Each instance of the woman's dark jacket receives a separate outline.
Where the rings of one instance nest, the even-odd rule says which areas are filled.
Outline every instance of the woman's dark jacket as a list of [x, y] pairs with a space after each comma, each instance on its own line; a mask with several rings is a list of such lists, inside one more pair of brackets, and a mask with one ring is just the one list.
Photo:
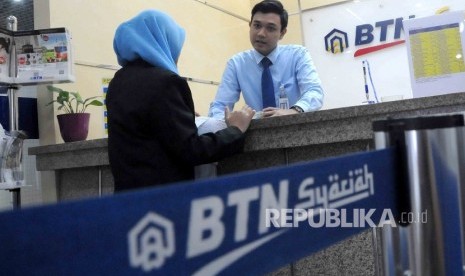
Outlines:
[[150, 65], [142, 61], [136, 61], [125, 66], [117, 72], [109, 85], [106, 100], [108, 115], [108, 127], [109, 133], [108, 144], [109, 160], [115, 183], [115, 192], [194, 179], [194, 165], [213, 162], [241, 151], [244, 144], [244, 134], [236, 127], [229, 127], [216, 133], [210, 133], [198, 136], [195, 122], [194, 105], [190, 89], [186, 81], [178, 75], [170, 71]]

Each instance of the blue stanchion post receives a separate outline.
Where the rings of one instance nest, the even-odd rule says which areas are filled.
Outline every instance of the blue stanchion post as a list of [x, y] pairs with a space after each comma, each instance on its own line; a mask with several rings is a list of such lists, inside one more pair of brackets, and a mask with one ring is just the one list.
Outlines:
[[[402, 184], [407, 186], [410, 203], [410, 211], [400, 217], [410, 224], [404, 228], [385, 228], [381, 234], [381, 246], [384, 251], [380, 262], [384, 267], [383, 271], [385, 275], [464, 275], [464, 210], [460, 195], [463, 194], [465, 181], [463, 169], [465, 157], [464, 144], [464, 120], [463, 115], [447, 115], [441, 116], [387, 120], [374, 122], [375, 142], [377, 148], [382, 148], [396, 144], [403, 153], [403, 165], [408, 173], [405, 177], [408, 181]], [[408, 252], [404, 249], [408, 244]]]

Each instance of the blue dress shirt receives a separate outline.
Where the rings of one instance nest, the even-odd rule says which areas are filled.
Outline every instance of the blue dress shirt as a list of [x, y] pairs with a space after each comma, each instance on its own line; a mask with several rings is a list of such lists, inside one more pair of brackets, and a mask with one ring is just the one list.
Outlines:
[[[286, 91], [288, 98], [290, 107], [296, 105], [302, 108], [305, 112], [317, 110], [322, 107], [324, 94], [321, 83], [308, 50], [304, 47], [299, 45], [279, 45], [267, 56], [272, 62], [270, 69], [274, 84], [275, 99], [279, 102], [279, 88], [283, 85]], [[227, 105], [232, 111], [235, 104], [239, 99], [241, 91], [246, 104], [257, 111], [262, 111], [261, 78], [263, 69], [260, 63], [264, 56], [255, 50], [251, 49], [234, 55], [228, 62], [214, 101], [210, 104], [209, 116], [219, 119], [224, 119], [224, 110]]]

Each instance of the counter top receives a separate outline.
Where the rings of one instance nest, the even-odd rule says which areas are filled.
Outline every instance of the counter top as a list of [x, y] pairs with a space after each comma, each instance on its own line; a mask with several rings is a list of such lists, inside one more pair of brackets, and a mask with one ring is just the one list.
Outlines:
[[[250, 152], [283, 148], [290, 148], [311, 145], [327, 144], [359, 140], [369, 140], [373, 138], [372, 127], [372, 122], [379, 119], [407, 117], [436, 114], [463, 112], [465, 108], [465, 93], [457, 93], [438, 96], [412, 99], [374, 104], [324, 110], [299, 114], [254, 120], [251, 124], [246, 137], [244, 152]], [[108, 165], [107, 146], [107, 138], [35, 147], [29, 149], [29, 155], [37, 155], [37, 170], [53, 170], [65, 168], [100, 166]]]
[[465, 111], [465, 93], [458, 93], [438, 96], [403, 100], [374, 104], [323, 110], [307, 113], [263, 119], [254, 121], [248, 132], [246, 142], [245, 151], [251, 151], [269, 149], [280, 147], [282, 148], [293, 147], [311, 144], [322, 144], [364, 139], [372, 139], [372, 122], [380, 119], [407, 117], [445, 113], [461, 112]]
[[100, 139], [90, 140], [50, 145], [29, 148], [28, 155], [36, 155], [36, 166], [38, 171], [55, 170], [70, 168], [91, 167], [109, 165], [107, 146], [107, 138]]
[[[465, 111], [465, 92], [447, 95], [341, 108], [300, 114], [254, 120], [251, 124], [246, 136], [244, 152], [218, 162], [217, 170], [219, 175], [275, 166], [287, 165], [295, 162], [312, 160], [368, 150], [373, 147], [372, 121], [390, 118], [401, 118], [461, 112]], [[93, 140], [29, 148], [29, 155], [36, 155], [37, 171], [55, 171], [57, 195], [59, 201], [83, 198], [113, 193], [113, 179], [108, 161], [107, 139]], [[289, 266], [284, 267], [276, 274], [291, 275], [295, 273], [332, 274], [374, 275], [376, 268], [375, 261], [383, 258], [374, 246], [374, 239], [368, 230]]]

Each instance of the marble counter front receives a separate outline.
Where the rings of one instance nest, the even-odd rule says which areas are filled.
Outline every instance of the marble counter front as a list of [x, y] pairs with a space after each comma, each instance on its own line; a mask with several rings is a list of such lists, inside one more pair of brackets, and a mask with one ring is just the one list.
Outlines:
[[253, 122], [247, 134], [245, 149], [244, 153], [236, 155], [221, 162], [219, 171], [223, 174], [246, 170], [261, 168], [340, 155], [369, 149], [373, 148], [373, 140], [372, 121], [390, 118], [400, 118], [465, 112], [465, 93], [459, 93], [432, 97], [421, 98], [342, 108], [325, 110], [309, 113], [258, 120]]
[[[399, 118], [452, 113], [462, 113], [465, 109], [465, 92], [438, 96], [326, 110], [315, 112], [263, 119], [253, 121], [247, 133], [244, 152], [219, 162], [218, 169], [219, 174], [228, 174], [243, 171], [291, 164], [296, 162], [319, 159], [373, 149], [372, 121], [389, 118]], [[113, 180], [109, 167], [107, 149], [107, 139], [94, 140], [29, 148], [29, 155], [36, 155], [37, 171], [55, 171], [58, 200], [66, 200], [113, 193]], [[374, 250], [372, 233], [368, 231], [286, 267], [272, 274], [281, 275], [302, 275], [306, 274], [317, 275], [376, 275], [375, 257], [379, 254]]]

